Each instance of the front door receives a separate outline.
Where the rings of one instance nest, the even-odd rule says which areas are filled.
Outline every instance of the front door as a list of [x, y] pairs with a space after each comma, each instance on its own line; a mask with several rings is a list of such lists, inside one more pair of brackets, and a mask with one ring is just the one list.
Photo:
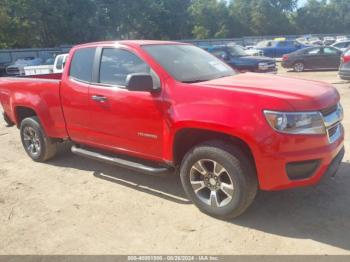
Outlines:
[[112, 150], [121, 151], [138, 156], [148, 156], [153, 159], [160, 159], [162, 154], [163, 122], [163, 117], [161, 92], [155, 93], [130, 91], [126, 89], [126, 79], [128, 74], [137, 73], [151, 73], [155, 85], [160, 85], [159, 79], [152, 69], [142, 60], [136, 55], [129, 50], [118, 48], [102, 48], [97, 51], [100, 56], [99, 68], [95, 83], [91, 84], [89, 90], [89, 103], [91, 122], [90, 131], [90, 139], [92, 143], [98, 146]]
[[323, 64], [321, 63], [322, 61], [322, 49], [319, 47], [314, 47], [316, 48], [309, 49], [306, 51], [304, 55], [305, 67], [309, 69], [320, 68], [322, 68]]

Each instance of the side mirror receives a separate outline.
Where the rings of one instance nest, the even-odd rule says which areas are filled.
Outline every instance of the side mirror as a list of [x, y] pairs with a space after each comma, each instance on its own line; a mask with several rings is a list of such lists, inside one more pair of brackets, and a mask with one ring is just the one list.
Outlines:
[[153, 88], [153, 80], [151, 75], [150, 74], [142, 73], [136, 73], [134, 74], [129, 74], [126, 79], [126, 88], [131, 91], [149, 92], [153, 92], [157, 90]]

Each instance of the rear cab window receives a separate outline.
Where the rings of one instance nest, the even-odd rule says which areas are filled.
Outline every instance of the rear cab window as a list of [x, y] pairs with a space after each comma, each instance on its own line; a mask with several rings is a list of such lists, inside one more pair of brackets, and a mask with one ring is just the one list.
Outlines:
[[79, 49], [74, 52], [70, 67], [69, 76], [75, 80], [83, 82], [90, 83], [92, 79], [93, 64], [94, 62], [96, 48], [83, 48]]

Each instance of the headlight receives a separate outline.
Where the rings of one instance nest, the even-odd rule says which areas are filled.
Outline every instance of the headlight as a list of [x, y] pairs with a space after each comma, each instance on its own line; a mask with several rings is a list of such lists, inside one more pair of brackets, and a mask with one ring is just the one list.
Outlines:
[[264, 111], [265, 116], [268, 122], [272, 128], [279, 132], [287, 133], [292, 134], [326, 134], [326, 130], [323, 119], [321, 113], [317, 112], [300, 112], [296, 113], [292, 112], [282, 112], [268, 111]]

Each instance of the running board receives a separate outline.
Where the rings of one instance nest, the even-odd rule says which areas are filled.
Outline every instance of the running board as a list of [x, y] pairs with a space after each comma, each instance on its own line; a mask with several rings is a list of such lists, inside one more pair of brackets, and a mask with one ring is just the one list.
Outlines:
[[113, 157], [99, 153], [80, 148], [74, 145], [73, 145], [71, 149], [72, 153], [81, 156], [91, 159], [100, 161], [106, 163], [115, 165], [135, 171], [150, 175], [159, 176], [165, 176], [169, 174], [172, 170], [171, 167], [160, 167], [162, 166], [156, 167], [150, 166], [135, 162], [119, 158]]

